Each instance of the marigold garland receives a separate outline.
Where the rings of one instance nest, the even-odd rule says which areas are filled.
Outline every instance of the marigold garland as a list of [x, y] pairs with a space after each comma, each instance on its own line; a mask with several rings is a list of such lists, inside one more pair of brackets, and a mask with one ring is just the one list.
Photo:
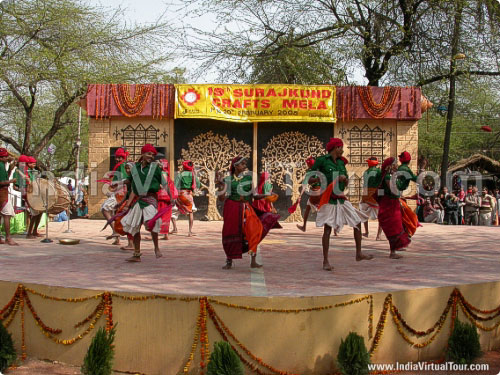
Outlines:
[[86, 318], [79, 322], [74, 325], [74, 328], [78, 328], [78, 327], [82, 326], [93, 319], [97, 314], [100, 310], [104, 309], [104, 301], [101, 301], [96, 307], [91, 314], [89, 314]]
[[56, 329], [49, 327], [41, 320], [36, 312], [33, 307], [30, 299], [25, 290], [24, 289], [21, 293], [23, 300], [25, 300], [28, 307], [33, 317], [37, 323], [42, 329], [46, 331], [54, 334], [58, 334], [62, 332], [62, 330], [57, 328], [58, 329]]
[[191, 347], [191, 351], [188, 359], [183, 369], [184, 374], [188, 373], [192, 362], [193, 362], [198, 342], [198, 338], [199, 336], [202, 318], [202, 311], [201, 302], [200, 304], [200, 309], [197, 320], [194, 337], [193, 339], [193, 343]]
[[21, 319], [21, 350], [22, 354], [21, 356], [22, 360], [25, 360], [27, 356], [26, 352], [25, 337], [25, 324], [24, 303], [24, 299], [21, 293], [20, 299]]
[[209, 312], [211, 318], [215, 323], [215, 319], [219, 323], [224, 332], [228, 334], [247, 355], [257, 362], [262, 366], [267, 368], [275, 374], [282, 375], [294, 375], [294, 374], [284, 371], [279, 370], [271, 366], [266, 363], [260, 358], [254, 355], [245, 345], [240, 342], [224, 323], [216, 313], [212, 306], [209, 304], [207, 304], [207, 308]]
[[130, 85], [126, 84], [112, 84], [111, 87], [115, 103], [122, 114], [127, 117], [134, 117], [138, 115], [143, 111], [151, 93], [152, 89], [151, 85], [135, 85], [135, 94], [133, 99], [131, 98], [130, 93]]
[[392, 294], [388, 294], [384, 301], [383, 309], [380, 315], [379, 321], [378, 321], [376, 330], [375, 335], [373, 339], [371, 347], [369, 352], [371, 357], [375, 353], [379, 345], [380, 340], [383, 334], [387, 318], [387, 313], [392, 303]]
[[357, 89], [363, 106], [367, 113], [373, 118], [379, 119], [384, 118], [387, 113], [391, 110], [398, 95], [401, 89], [400, 87], [384, 87], [382, 99], [381, 99], [380, 103], [376, 103], [374, 100], [371, 88], [366, 86], [358, 86]]

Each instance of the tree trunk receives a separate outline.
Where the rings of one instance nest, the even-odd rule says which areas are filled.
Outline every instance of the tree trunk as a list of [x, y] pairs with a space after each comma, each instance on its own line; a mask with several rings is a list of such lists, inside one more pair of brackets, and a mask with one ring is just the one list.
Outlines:
[[[296, 211], [285, 219], [285, 222], [300, 222], [304, 219], [302, 217], [300, 205], [298, 205]], [[292, 203], [293, 205], [299, 197], [300, 196], [299, 192], [300, 184], [296, 183], [293, 183], [292, 198], [291, 197]], [[305, 193], [304, 198], [308, 197]]]
[[455, 102], [456, 65], [456, 61], [455, 57], [458, 52], [458, 45], [460, 37], [462, 12], [463, 8], [463, 0], [458, 0], [456, 3], [456, 7], [454, 19], [454, 27], [452, 39], [450, 67], [450, 85], [448, 105], [447, 117], [444, 142], [443, 147], [443, 154], [441, 166], [441, 186], [445, 186], [448, 169], [449, 159], [449, 152], [451, 140], [451, 133], [453, 121]]
[[213, 221], [221, 221], [222, 218], [218, 211], [217, 206], [217, 198], [215, 194], [215, 173], [208, 173], [208, 195], [207, 193], [208, 199], [207, 215], [208, 220]]

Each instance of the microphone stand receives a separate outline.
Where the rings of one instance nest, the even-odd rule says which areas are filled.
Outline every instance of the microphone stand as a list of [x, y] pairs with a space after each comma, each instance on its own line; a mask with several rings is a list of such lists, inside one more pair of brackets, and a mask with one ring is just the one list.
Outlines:
[[45, 209], [46, 213], [46, 235], [45, 239], [41, 240], [42, 243], [51, 243], [54, 241], [48, 238], [48, 230], [49, 222], [48, 205], [48, 186], [46, 189], [46, 198], [44, 202]]

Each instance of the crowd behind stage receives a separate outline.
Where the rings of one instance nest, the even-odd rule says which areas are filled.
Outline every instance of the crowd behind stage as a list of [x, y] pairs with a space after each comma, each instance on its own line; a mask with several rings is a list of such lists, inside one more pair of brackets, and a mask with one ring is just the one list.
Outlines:
[[500, 192], [498, 188], [491, 190], [486, 187], [482, 188], [480, 192], [476, 186], [468, 185], [466, 192], [463, 187], [450, 192], [447, 187], [434, 191], [434, 196], [425, 199], [420, 201], [417, 207], [417, 214], [420, 222], [454, 225], [479, 225], [484, 226], [499, 225], [500, 203]]

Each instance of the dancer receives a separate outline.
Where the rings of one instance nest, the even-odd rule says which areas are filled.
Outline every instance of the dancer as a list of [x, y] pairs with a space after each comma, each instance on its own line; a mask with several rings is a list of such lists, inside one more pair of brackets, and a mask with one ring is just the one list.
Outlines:
[[141, 258], [140, 245], [141, 241], [140, 230], [143, 223], [146, 228], [151, 234], [153, 241], [156, 258], [162, 257], [159, 247], [158, 240], [158, 235], [161, 225], [161, 217], [166, 212], [158, 211], [157, 193], [162, 185], [168, 189], [168, 184], [162, 178], [162, 170], [158, 163], [153, 161], [157, 152], [153, 145], [147, 144], [141, 148], [141, 156], [140, 161], [134, 164], [131, 171], [131, 175], [128, 179], [131, 189], [131, 193], [124, 207], [128, 211], [121, 221], [124, 231], [134, 236], [134, 253], [132, 257], [125, 260], [132, 262], [140, 262]]
[[[309, 195], [303, 218], [303, 225], [297, 224], [297, 228], [305, 233], [308, 217], [311, 211], [315, 214], [318, 210], [318, 206], [320, 199], [320, 195], [321, 185], [318, 181], [316, 175], [311, 176], [310, 172], [311, 168], [314, 164], [315, 160], [312, 156], [305, 160], [307, 167], [306, 176], [302, 182], [301, 186], [301, 190], [300, 197], [306, 192], [306, 184], [307, 184], [309, 191], [314, 193]], [[301, 198], [296, 203], [296, 205], [300, 203]]]
[[[278, 194], [272, 193], [273, 186], [269, 179], [270, 175], [268, 172], [262, 172], [259, 178], [259, 181], [257, 186], [256, 195], [265, 195], [265, 198], [252, 201], [252, 206], [256, 212], [258, 216], [264, 213], [270, 213], [277, 214], [277, 210], [275, 208], [273, 204], [278, 198]], [[282, 227], [277, 221], [272, 229], [282, 229]]]
[[169, 208], [166, 212], [161, 218], [162, 222], [161, 225], [160, 234], [164, 236], [160, 239], [168, 240], [169, 228], [172, 214], [172, 210], [175, 200], [177, 197], [177, 192], [174, 184], [170, 176], [170, 165], [167, 159], [160, 159], [162, 170], [163, 179], [168, 183], [169, 187], [168, 189], [163, 188], [158, 191], [158, 210], [160, 211]]
[[[363, 194], [359, 206], [361, 211], [365, 213], [371, 220], [377, 220], [379, 206], [373, 195], [375, 194], [380, 182], [381, 170], [377, 166], [379, 163], [376, 157], [370, 157], [367, 161], [369, 168], [363, 173], [363, 183], [364, 181]], [[365, 232], [362, 236], [368, 237], [369, 232], [368, 229], [368, 221], [364, 221]], [[382, 229], [379, 223], [376, 240], [380, 240], [380, 236]]]
[[14, 209], [11, 202], [9, 198], [9, 187], [11, 183], [16, 183], [16, 178], [9, 179], [9, 173], [6, 168], [6, 164], [14, 159], [10, 157], [8, 151], [4, 148], [0, 148], [0, 219], [3, 219], [5, 233], [5, 241], [0, 238], [0, 245], [5, 243], [12, 246], [17, 246], [18, 244], [12, 240], [10, 232], [10, 222], [11, 218], [15, 215]]
[[180, 213], [189, 216], [189, 229], [188, 236], [193, 236], [192, 227], [193, 229], [194, 213], [196, 209], [194, 204], [193, 195], [193, 191], [200, 188], [200, 182], [196, 176], [194, 169], [193, 161], [187, 160], [183, 162], [183, 171], [176, 176], [175, 185], [179, 193], [177, 200], [177, 206]]
[[[322, 194], [316, 219], [316, 226], [325, 228], [322, 239], [323, 253], [323, 269], [330, 272], [334, 268], [330, 265], [328, 257], [330, 236], [333, 227], [339, 234], [345, 224], [352, 227], [356, 246], [356, 261], [373, 259], [373, 255], [363, 255], [361, 249], [361, 222], [368, 220], [368, 216], [354, 207], [341, 192], [346, 188], [348, 183], [348, 177], [346, 168], [347, 160], [342, 156], [343, 152], [343, 143], [341, 139], [337, 138], [331, 138], [326, 147], [328, 154], [317, 158], [310, 170], [321, 172], [326, 178], [329, 187]], [[340, 192], [337, 196], [336, 192]]]
[[[115, 159], [116, 163], [111, 173], [112, 179], [110, 182], [109, 191], [107, 194], [108, 198], [104, 202], [101, 207], [101, 211], [106, 219], [108, 222], [114, 214], [119, 201], [121, 201], [125, 196], [127, 192], [122, 189], [123, 185], [119, 186], [119, 182], [120, 182], [127, 177], [125, 167], [129, 153], [122, 148], [120, 148], [115, 151]], [[111, 223], [112, 234], [106, 237], [107, 240], [115, 238], [114, 239], [113, 245], [120, 245], [120, 233], [117, 232], [115, 227], [117, 223]]]
[[[398, 168], [396, 176], [397, 175], [396, 185], [400, 193], [400, 203], [402, 211], [402, 216], [403, 224], [410, 238], [414, 235], [417, 229], [421, 224], [419, 223], [417, 214], [409, 207], [406, 201], [408, 199], [413, 199], [422, 202], [422, 197], [421, 199], [417, 188], [417, 193], [412, 196], [406, 197], [402, 196], [403, 192], [409, 187], [410, 181], [417, 182], [417, 177], [411, 170], [408, 165], [411, 160], [411, 156], [406, 150], [399, 155], [399, 160], [401, 164]], [[444, 214], [444, 207], [443, 209], [443, 216]]]
[[402, 210], [400, 202], [400, 196], [395, 180], [393, 184], [392, 175], [397, 172], [398, 167], [395, 158], [392, 157], [385, 159], [382, 165], [382, 174], [379, 189], [383, 189], [383, 195], [375, 194], [376, 198], [379, 204], [378, 220], [390, 245], [390, 259], [399, 259], [403, 256], [396, 254], [396, 251], [401, 251], [406, 249], [409, 245], [411, 241], [410, 237], [404, 225], [403, 220]]
[[249, 252], [251, 256], [250, 268], [258, 268], [263, 266], [257, 263], [256, 258], [258, 245], [267, 234], [270, 229], [275, 226], [280, 216], [272, 213], [261, 213], [259, 217], [251, 205], [252, 199], [264, 199], [265, 195], [252, 194], [252, 176], [248, 173], [244, 173], [247, 168], [247, 163], [245, 158], [240, 155], [231, 160], [230, 175], [223, 180], [221, 174], [217, 175], [216, 183], [219, 192], [224, 191], [224, 194], [219, 195], [219, 199], [224, 201], [223, 217], [224, 221], [222, 233], [222, 241], [224, 250], [226, 254], [226, 263], [223, 269], [232, 269], [234, 259], [241, 259], [243, 253]]

